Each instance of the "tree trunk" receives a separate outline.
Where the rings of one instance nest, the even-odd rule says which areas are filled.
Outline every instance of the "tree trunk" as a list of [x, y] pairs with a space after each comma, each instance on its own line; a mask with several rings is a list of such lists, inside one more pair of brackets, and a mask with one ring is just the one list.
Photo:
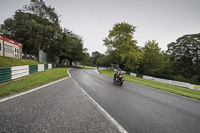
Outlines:
[[69, 59], [70, 63], [70, 66], [72, 66], [72, 59]]
[[61, 55], [60, 58], [59, 63], [61, 66], [61, 62], [63, 58], [62, 57]]

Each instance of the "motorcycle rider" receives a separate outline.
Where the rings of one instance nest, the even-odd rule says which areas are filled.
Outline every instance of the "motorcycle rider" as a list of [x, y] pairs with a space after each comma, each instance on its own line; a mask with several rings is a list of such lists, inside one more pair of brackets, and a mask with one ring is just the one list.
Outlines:
[[117, 78], [118, 80], [120, 73], [121, 75], [121, 70], [119, 69], [118, 68], [114, 76], [114, 80], [115, 82]]

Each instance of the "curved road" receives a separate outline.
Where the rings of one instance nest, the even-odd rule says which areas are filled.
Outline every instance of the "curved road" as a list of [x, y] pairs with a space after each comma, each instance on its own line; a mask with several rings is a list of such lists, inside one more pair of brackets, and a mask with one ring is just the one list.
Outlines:
[[80, 88], [71, 78], [65, 78], [43, 86], [24, 93], [20, 93], [20, 95], [14, 95], [5, 99], [0, 99], [0, 133], [55, 133], [115, 133], [119, 133], [119, 131], [116, 127], [91, 101], [88, 97]]
[[112, 78], [98, 73], [94, 72], [94, 70], [78, 69], [71, 69], [69, 72], [74, 80], [98, 103], [116, 120], [130, 133], [142, 133], [146, 132], [157, 133], [170, 133], [168, 132], [177, 133], [195, 133], [200, 132], [200, 101], [177, 95], [163, 91], [129, 82], [124, 82], [123, 86], [117, 86], [112, 83]]

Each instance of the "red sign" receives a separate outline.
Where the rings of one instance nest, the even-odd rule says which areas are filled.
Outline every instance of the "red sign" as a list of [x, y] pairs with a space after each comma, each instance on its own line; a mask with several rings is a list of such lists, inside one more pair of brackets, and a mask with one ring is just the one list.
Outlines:
[[3, 36], [0, 36], [0, 40], [1, 38], [3, 41]]
[[23, 45], [15, 41], [9, 39], [2, 36], [0, 36], [0, 40], [1, 39], [8, 42], [19, 46], [22, 47]]

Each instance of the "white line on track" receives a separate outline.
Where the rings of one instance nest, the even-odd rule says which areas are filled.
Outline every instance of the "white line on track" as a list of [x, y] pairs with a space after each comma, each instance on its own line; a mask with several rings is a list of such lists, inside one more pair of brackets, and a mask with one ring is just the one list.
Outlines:
[[80, 86], [71, 76], [71, 74], [69, 72], [70, 69], [68, 69], [68, 73], [71, 78], [80, 89], [81, 91], [82, 89], [82, 91], [94, 105], [100, 110], [107, 119], [111, 121], [114, 126], [122, 133], [128, 133], [114, 118], [101, 107], [91, 96], [90, 97], [88, 93], [87, 95], [87, 92], [82, 88]]

